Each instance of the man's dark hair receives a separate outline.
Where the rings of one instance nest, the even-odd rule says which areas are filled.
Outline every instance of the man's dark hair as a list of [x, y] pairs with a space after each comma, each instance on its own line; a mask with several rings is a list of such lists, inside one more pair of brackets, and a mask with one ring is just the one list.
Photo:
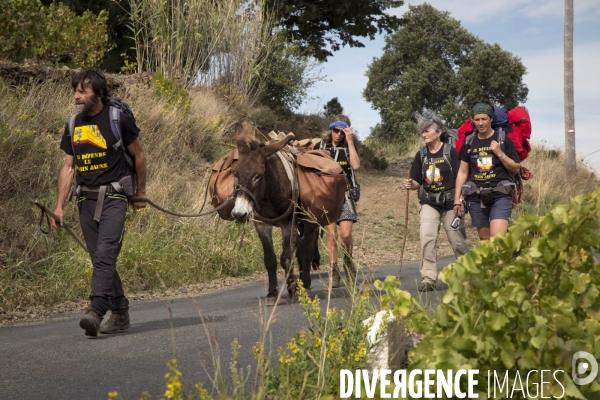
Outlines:
[[90, 87], [92, 88], [93, 92], [101, 98], [103, 104], [105, 104], [108, 96], [108, 85], [106, 79], [102, 73], [98, 71], [92, 70], [83, 70], [78, 72], [73, 76], [71, 84], [73, 89], [76, 90], [80, 84], [83, 88]]

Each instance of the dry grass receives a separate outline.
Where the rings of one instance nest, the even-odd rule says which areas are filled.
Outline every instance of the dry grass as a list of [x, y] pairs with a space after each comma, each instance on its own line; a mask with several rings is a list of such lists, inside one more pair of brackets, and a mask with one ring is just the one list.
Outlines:
[[261, 79], [256, 79], [264, 74], [265, 60], [271, 49], [274, 38], [271, 34], [271, 21], [263, 9], [266, 5], [260, 0], [249, 3], [239, 0], [210, 1], [206, 0], [155, 0], [131, 0], [131, 17], [136, 43], [138, 71], [161, 72], [165, 76], [178, 79], [183, 86], [190, 88], [196, 86], [218, 85], [229, 101], [246, 101], [260, 90]]
[[523, 214], [533, 214], [540, 215], [544, 214], [553, 206], [560, 203], [566, 203], [571, 197], [593, 191], [600, 182], [593, 170], [580, 161], [575, 175], [567, 177], [565, 170], [566, 163], [563, 150], [549, 147], [544, 143], [534, 143], [532, 153], [522, 164], [533, 173], [534, 178], [524, 182], [524, 195], [523, 204], [517, 207], [513, 215], [517, 217]]
[[[51, 305], [67, 300], [87, 297], [92, 269], [88, 256], [62, 230], [43, 236], [38, 227], [39, 211], [27, 201], [37, 197], [52, 209], [56, 201], [56, 179], [65, 154], [58, 148], [67, 117], [74, 111], [71, 90], [67, 81], [14, 90], [0, 87], [0, 101], [5, 105], [0, 111], [0, 166], [4, 172], [0, 188], [0, 309], [9, 310], [41, 304]], [[189, 95], [189, 105], [173, 104], [153, 88], [139, 88], [119, 95], [132, 106], [142, 133], [143, 144], [148, 160], [148, 197], [167, 208], [186, 213], [198, 212], [204, 201], [204, 191], [213, 161], [230, 149], [221, 138], [231, 124], [229, 108], [209, 90], [194, 90]], [[124, 246], [118, 263], [127, 291], [156, 290], [188, 283], [204, 282], [218, 277], [249, 274], [263, 268], [259, 242], [253, 230], [249, 229], [241, 252], [234, 251], [242, 228], [233, 224], [225, 224], [214, 218], [184, 219], [168, 217], [151, 208], [141, 212], [129, 212]], [[80, 233], [75, 203], [69, 203], [65, 209], [67, 220]]]
[[420, 140], [419, 136], [415, 134], [412, 140], [406, 143], [402, 142], [392, 142], [380, 139], [376, 139], [369, 137], [364, 140], [364, 144], [373, 152], [373, 154], [379, 157], [384, 157], [389, 160], [394, 160], [400, 158], [413, 158], [415, 153], [419, 150], [422, 145], [422, 141]]

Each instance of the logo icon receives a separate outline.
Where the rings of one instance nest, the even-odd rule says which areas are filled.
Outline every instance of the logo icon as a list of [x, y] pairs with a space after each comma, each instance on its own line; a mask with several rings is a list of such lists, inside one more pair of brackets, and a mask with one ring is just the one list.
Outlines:
[[[598, 373], [598, 363], [596, 359], [589, 353], [582, 351], [575, 353], [572, 358], [572, 374], [573, 382], [578, 385], [586, 385], [590, 383], [597, 377]], [[579, 376], [587, 373], [589, 370], [589, 375], [584, 378], [580, 378]], [[586, 361], [583, 361], [580, 359], [584, 359]], [[576, 361], [580, 360], [579, 362]]]

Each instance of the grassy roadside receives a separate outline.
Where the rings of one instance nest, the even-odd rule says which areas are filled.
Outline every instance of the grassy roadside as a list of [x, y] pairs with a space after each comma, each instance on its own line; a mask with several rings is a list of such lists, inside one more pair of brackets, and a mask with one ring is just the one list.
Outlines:
[[[56, 199], [56, 178], [64, 157], [59, 145], [65, 122], [74, 110], [69, 82], [60, 82], [15, 89], [0, 85], [0, 99], [5, 106], [0, 111], [0, 166], [4, 172], [0, 187], [0, 310], [7, 311], [41, 305], [51, 305], [74, 299], [87, 297], [92, 269], [88, 256], [62, 231], [43, 235], [38, 228], [39, 211], [28, 201], [39, 199], [53, 210]], [[208, 91], [173, 93], [164, 82], [156, 81], [148, 88], [141, 87], [119, 94], [132, 106], [142, 132], [142, 140], [149, 160], [148, 197], [169, 209], [189, 213], [198, 211], [204, 200], [204, 191], [212, 162], [230, 149], [222, 139], [232, 119], [227, 107]], [[119, 261], [119, 267], [127, 292], [176, 287], [184, 283], [206, 282], [219, 277], [247, 275], [263, 269], [259, 241], [249, 228], [241, 252], [234, 251], [242, 228], [233, 224], [226, 224], [214, 218], [178, 219], [149, 210], [127, 214], [126, 237]], [[71, 202], [66, 208], [67, 219], [81, 235], [75, 206]]]

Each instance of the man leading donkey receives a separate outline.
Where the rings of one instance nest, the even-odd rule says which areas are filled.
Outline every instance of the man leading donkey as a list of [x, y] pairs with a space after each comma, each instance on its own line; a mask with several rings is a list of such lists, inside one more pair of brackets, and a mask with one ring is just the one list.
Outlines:
[[[51, 221], [56, 229], [63, 225], [64, 205], [71, 192], [71, 183], [76, 175], [75, 186], [81, 226], [93, 266], [93, 273], [91, 281], [90, 307], [80, 320], [80, 326], [88, 336], [97, 336], [98, 332], [106, 334], [115, 333], [130, 327], [129, 303], [124, 294], [122, 283], [115, 265], [122, 245], [128, 201], [136, 209], [145, 208], [146, 202], [136, 200], [146, 197], [146, 161], [135, 122], [118, 108], [108, 104], [108, 86], [105, 77], [97, 71], [83, 70], [74, 75], [72, 82], [74, 97], [79, 113], [71, 117], [62, 137], [60, 147], [66, 154], [58, 179], [58, 197], [55, 212], [60, 221]], [[103, 317], [110, 309], [111, 317], [104, 325], [100, 326]]]

